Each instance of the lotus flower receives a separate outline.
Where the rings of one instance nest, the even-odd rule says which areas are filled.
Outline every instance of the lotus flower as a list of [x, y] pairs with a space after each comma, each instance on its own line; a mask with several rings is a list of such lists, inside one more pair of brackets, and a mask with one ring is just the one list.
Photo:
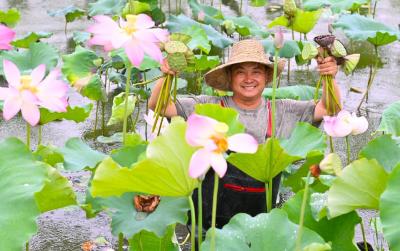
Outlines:
[[236, 152], [245, 153], [254, 153], [257, 151], [258, 145], [257, 141], [250, 135], [245, 133], [240, 133], [229, 137], [225, 136], [229, 128], [225, 123], [219, 122], [211, 118], [195, 114], [192, 114], [188, 119], [187, 123], [188, 125], [186, 132], [186, 140], [190, 146], [200, 147], [192, 156], [189, 169], [189, 175], [193, 178], [197, 178], [203, 176], [211, 166], [220, 177], [224, 176], [227, 170], [227, 163], [224, 157], [225, 152], [229, 149]]
[[[157, 122], [157, 126], [155, 128], [154, 132], [152, 132], [150, 136], [150, 140], [155, 138], [156, 137], [159, 130], [161, 135], [165, 130], [169, 124], [168, 121], [167, 122], [165, 118], [162, 124], [161, 123], [162, 120], [161, 116], [160, 118]], [[153, 127], [155, 122], [155, 115], [153, 110], [149, 110], [148, 114], [146, 115], [145, 113], [144, 118], [147, 124], [151, 127]], [[160, 123], [161, 125], [161, 129], [160, 128]]]
[[344, 137], [350, 134], [355, 135], [360, 134], [364, 132], [368, 129], [368, 122], [365, 117], [358, 117], [354, 114], [355, 113], [351, 114], [347, 111], [343, 110], [338, 113], [337, 117], [324, 116], [324, 129], [329, 136], [334, 137]]
[[284, 37], [283, 33], [282, 28], [278, 28], [277, 32], [274, 35], [274, 45], [276, 49], [281, 49], [283, 47], [284, 41]]
[[10, 42], [14, 39], [15, 35], [15, 32], [6, 26], [1, 24], [0, 25], [0, 50], [9, 50], [13, 47], [10, 44]]
[[116, 22], [108, 16], [100, 15], [92, 17], [97, 22], [88, 28], [88, 31], [95, 35], [89, 40], [89, 44], [94, 45], [99, 45], [104, 46], [104, 50], [107, 51], [120, 48], [124, 48], [127, 55], [132, 64], [137, 67], [141, 64], [145, 53], [155, 60], [161, 63], [163, 58], [158, 44], [167, 40], [168, 34], [167, 30], [156, 28], [152, 28], [155, 24], [150, 17], [144, 14], [134, 15], [126, 14], [126, 20], [120, 19], [119, 23]]
[[30, 75], [22, 75], [16, 65], [10, 61], [4, 59], [3, 64], [5, 77], [8, 83], [9, 87], [7, 88], [0, 87], [0, 100], [4, 100], [3, 115], [4, 119], [8, 120], [12, 118], [20, 111], [22, 112], [22, 116], [30, 125], [35, 126], [39, 121], [40, 117], [39, 106], [43, 107], [56, 112], [65, 112], [68, 104], [67, 102], [66, 95], [68, 89], [68, 85], [62, 81], [57, 79], [61, 73], [57, 70], [52, 70], [44, 80], [46, 68], [44, 64], [40, 65], [33, 70]]

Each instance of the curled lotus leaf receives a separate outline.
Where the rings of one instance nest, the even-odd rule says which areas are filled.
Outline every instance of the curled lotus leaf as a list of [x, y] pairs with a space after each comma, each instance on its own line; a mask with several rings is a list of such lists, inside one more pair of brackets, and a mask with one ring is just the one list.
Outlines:
[[301, 54], [303, 59], [306, 60], [310, 60], [316, 56], [317, 56], [318, 52], [318, 49], [311, 43], [306, 43], [303, 45], [303, 49]]
[[343, 57], [347, 55], [347, 53], [346, 49], [342, 43], [338, 40], [335, 40], [332, 45], [331, 48], [331, 54], [336, 57]]
[[356, 67], [358, 63], [360, 58], [360, 54], [352, 54], [344, 57], [345, 60], [343, 65], [344, 71], [346, 75], [350, 75], [354, 70]]

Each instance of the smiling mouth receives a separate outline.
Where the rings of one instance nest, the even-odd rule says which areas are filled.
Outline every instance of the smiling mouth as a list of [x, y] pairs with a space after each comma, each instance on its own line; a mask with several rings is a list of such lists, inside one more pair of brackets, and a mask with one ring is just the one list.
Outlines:
[[247, 85], [243, 86], [243, 85], [240, 87], [246, 90], [252, 90], [256, 88], [256, 85]]

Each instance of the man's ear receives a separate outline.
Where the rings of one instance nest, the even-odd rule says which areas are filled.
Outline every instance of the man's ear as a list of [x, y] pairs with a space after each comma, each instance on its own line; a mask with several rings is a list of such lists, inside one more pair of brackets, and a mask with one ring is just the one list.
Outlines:
[[266, 81], [266, 87], [273, 79], [273, 69], [269, 67], [265, 67]]

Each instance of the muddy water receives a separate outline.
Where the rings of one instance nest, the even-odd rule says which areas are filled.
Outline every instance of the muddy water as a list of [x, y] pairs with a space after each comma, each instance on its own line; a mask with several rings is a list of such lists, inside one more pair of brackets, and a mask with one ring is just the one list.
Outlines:
[[[111, 236], [108, 217], [101, 215], [93, 219], [87, 220], [80, 208], [72, 207], [67, 209], [57, 210], [44, 214], [38, 219], [40, 232], [31, 239], [30, 250], [80, 250], [81, 245], [86, 241], [97, 241], [96, 251], [114, 245], [116, 240]], [[20, 9], [22, 18], [16, 29], [18, 38], [31, 31], [45, 31], [55, 33], [52, 37], [44, 41], [52, 44], [62, 52], [68, 51], [68, 41], [75, 30], [85, 30], [88, 24], [87, 20], [79, 20], [69, 24], [65, 36], [64, 31], [64, 17], [49, 17], [46, 10], [55, 10], [71, 5], [86, 9], [87, 1], [76, 0], [70, 1], [11, 0], [0, 0], [0, 6], [2, 10], [14, 7]], [[370, 123], [370, 127], [367, 133], [351, 138], [352, 158], [356, 158], [360, 149], [373, 137], [371, 133], [378, 127], [382, 111], [390, 104], [400, 99], [400, 70], [398, 66], [400, 62], [400, 43], [397, 42], [379, 49], [380, 60], [383, 66], [378, 72], [371, 90], [368, 104], [363, 106], [362, 113], [367, 116]], [[351, 86], [365, 89], [368, 77], [369, 69], [365, 66], [373, 57], [373, 47], [364, 43], [353, 43], [347, 46], [354, 52], [361, 53], [364, 67], [356, 71], [352, 76], [346, 77], [342, 72], [338, 73], [337, 80], [341, 85], [344, 108], [354, 112], [362, 95], [348, 91]], [[66, 121], [52, 123], [43, 127], [43, 143], [61, 146], [71, 137], [82, 137], [90, 132], [94, 126], [94, 111], [89, 120], [78, 124]], [[400, 2], [396, 0], [381, 0], [378, 4], [376, 19], [396, 28], [400, 22]], [[303, 67], [293, 68], [294, 62], [292, 60], [291, 80], [288, 84], [285, 72], [282, 85], [303, 84], [311, 84], [316, 82], [318, 77], [315, 73], [315, 64], [310, 67], [311, 73]], [[271, 12], [269, 7], [256, 8], [249, 6], [246, 0], [243, 0], [242, 12], [250, 16], [262, 25], [268, 24], [274, 17], [279, 16], [280, 12]], [[19, 119], [14, 119], [6, 123], [0, 119], [0, 139], [10, 136], [25, 137], [25, 127], [23, 121]], [[72, 183], [79, 197], [83, 199], [88, 173], [65, 173]], [[222, 0], [221, 8], [226, 15], [236, 15], [240, 8], [240, 1], [234, 1]], [[331, 19], [323, 16], [312, 34], [308, 34], [309, 38], [327, 32], [327, 24]], [[368, 240], [373, 243], [372, 233], [368, 225], [368, 219], [374, 216], [375, 212], [367, 211], [362, 211]], [[70, 104], [81, 104], [91, 102], [70, 91]], [[344, 157], [345, 149], [343, 140], [335, 140], [335, 149]], [[33, 128], [33, 147], [35, 147], [37, 130]], [[189, 11], [186, 1], [182, 1], [182, 5], [185, 12]], [[346, 42], [343, 33], [338, 32], [334, 34]], [[90, 144], [103, 150], [99, 145], [90, 140]], [[360, 241], [361, 237], [359, 229], [355, 240]], [[174, 12], [175, 3], [171, 1], [171, 11]], [[270, 1], [270, 6], [274, 5], [281, 1]], [[214, 6], [220, 6], [219, 1], [214, 1]], [[168, 9], [167, 0], [164, 5], [164, 10]], [[285, 37], [289, 38], [291, 36], [288, 31]]]

